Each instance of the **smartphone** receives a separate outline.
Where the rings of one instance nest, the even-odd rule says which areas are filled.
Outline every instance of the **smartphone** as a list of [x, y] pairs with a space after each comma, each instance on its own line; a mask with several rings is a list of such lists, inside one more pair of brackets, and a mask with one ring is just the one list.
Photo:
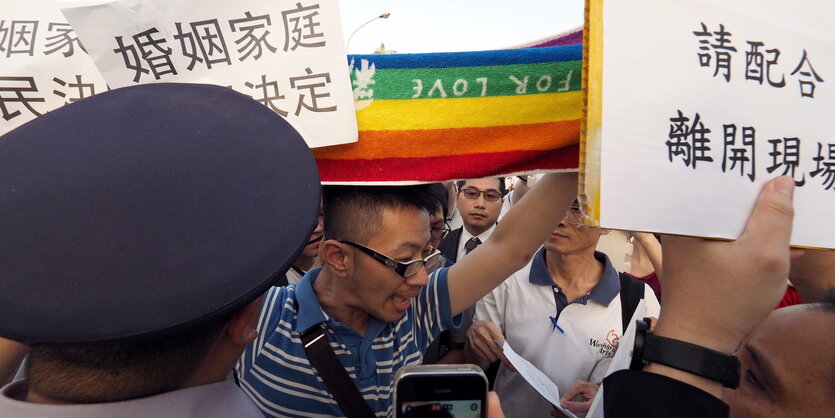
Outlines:
[[470, 364], [452, 364], [448, 365], [420, 365], [402, 367], [394, 376], [394, 402], [396, 418], [425, 417], [485, 418], [485, 413], [488, 382], [484, 372], [477, 366]]

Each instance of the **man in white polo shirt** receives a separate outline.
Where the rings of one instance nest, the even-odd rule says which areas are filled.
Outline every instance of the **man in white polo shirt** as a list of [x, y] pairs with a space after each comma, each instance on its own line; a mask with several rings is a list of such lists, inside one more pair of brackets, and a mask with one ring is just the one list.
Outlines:
[[[495, 342], [506, 340], [516, 352], [540, 369], [556, 383], [562, 395], [575, 392], [573, 385], [584, 389], [576, 402], [564, 402], [563, 406], [573, 411], [584, 412], [589, 406], [618, 346], [618, 341], [623, 332], [621, 282], [619, 275], [606, 255], [595, 250], [599, 237], [609, 231], [582, 225], [580, 209], [576, 202], [527, 266], [517, 272], [477, 303], [474, 325], [469, 330], [465, 353], [469, 360], [483, 364], [502, 359], [501, 350]], [[508, 417], [546, 416], [554, 408], [516, 373], [502, 363], [494, 388], [499, 395]], [[660, 307], [651, 288], [644, 286], [643, 297], [646, 301], [647, 315], [657, 317]]]

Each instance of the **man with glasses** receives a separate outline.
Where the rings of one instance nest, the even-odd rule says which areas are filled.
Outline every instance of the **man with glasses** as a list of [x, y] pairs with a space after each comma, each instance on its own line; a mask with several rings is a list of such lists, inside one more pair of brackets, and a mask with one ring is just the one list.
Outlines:
[[318, 212], [318, 219], [315, 227], [298, 257], [293, 263], [283, 277], [277, 281], [276, 286], [285, 286], [289, 284], [295, 284], [299, 282], [304, 275], [316, 262], [318, 256], [320, 243], [323, 237], [323, 217], [321, 203]]
[[[444, 238], [446, 238], [451, 231], [447, 218], [450, 211], [450, 205], [455, 203], [452, 199], [453, 194], [444, 183], [433, 183], [428, 186], [431, 196], [434, 200], [436, 206], [434, 210], [430, 212], [430, 245], [435, 248], [440, 248], [440, 244]], [[446, 266], [448, 260], [445, 259], [444, 267]], [[450, 261], [449, 265], [453, 264]]]
[[458, 193], [456, 204], [463, 223], [463, 226], [452, 231], [441, 243], [439, 247], [444, 256], [454, 262], [461, 258], [489, 239], [494, 230], [501, 211], [505, 191], [503, 179], [498, 178], [469, 179], [457, 182]]
[[[595, 251], [599, 238], [610, 231], [583, 225], [580, 205], [575, 201], [529, 264], [517, 272], [478, 302], [474, 322], [469, 331], [464, 353], [467, 360], [484, 365], [499, 360], [503, 362], [499, 369], [494, 388], [499, 395], [508, 417], [546, 416], [554, 408], [515, 372], [501, 353], [501, 348], [494, 342], [507, 340], [516, 352], [540, 369], [556, 383], [563, 398], [563, 406], [578, 414], [586, 412], [613, 357], [623, 332], [623, 307], [630, 305], [620, 299], [622, 283], [635, 286], [634, 279], [621, 277], [605, 254]], [[646, 302], [647, 316], [658, 317], [660, 307], [651, 287], [639, 285], [638, 290]]]
[[427, 185], [392, 187], [358, 186], [330, 186], [323, 191], [325, 236], [320, 252], [322, 267], [311, 270], [298, 285], [274, 288], [266, 295], [258, 325], [259, 337], [247, 348], [236, 369], [242, 387], [265, 414], [279, 416], [346, 416], [333, 395], [334, 390], [323, 383], [319, 369], [312, 368], [302, 341], [303, 333], [320, 329], [339, 362], [373, 413], [384, 416], [392, 414], [393, 375], [401, 367], [420, 363], [427, 346], [444, 329], [456, 326], [460, 320], [457, 316], [525, 264], [559, 221], [552, 207], [568, 208], [576, 189], [576, 174], [565, 173], [548, 176], [538, 188], [508, 214], [502, 224], [479, 250], [450, 268], [440, 268], [430, 275], [426, 271], [435, 268], [440, 260], [439, 252], [430, 246], [430, 215], [438, 206]]
[[[435, 200], [437, 206], [434, 212], [430, 213], [430, 245], [434, 248], [439, 248], [441, 241], [449, 235], [451, 229], [446, 219], [449, 213], [449, 208], [452, 194], [443, 183], [434, 183], [429, 186], [432, 196]], [[444, 331], [432, 342], [424, 353], [423, 364], [435, 364], [448, 353], [450, 348], [449, 339], [449, 331]], [[438, 267], [449, 267], [454, 263], [443, 255], [441, 255], [442, 260]], [[427, 273], [432, 274], [433, 270], [427, 269]]]
[[[461, 259], [483, 243], [488, 240], [495, 229], [503, 206], [503, 199], [505, 192], [503, 178], [483, 178], [458, 181], [457, 185], [458, 191], [456, 204], [463, 223], [462, 227], [452, 230], [442, 241], [439, 247], [443, 255], [453, 263]], [[467, 332], [473, 321], [474, 311], [473, 305], [463, 313], [461, 327], [444, 331], [439, 337], [437, 355], [430, 356], [429, 361], [440, 363], [460, 363], [464, 361], [462, 349], [466, 340]], [[488, 376], [494, 376], [496, 368], [488, 372]]]

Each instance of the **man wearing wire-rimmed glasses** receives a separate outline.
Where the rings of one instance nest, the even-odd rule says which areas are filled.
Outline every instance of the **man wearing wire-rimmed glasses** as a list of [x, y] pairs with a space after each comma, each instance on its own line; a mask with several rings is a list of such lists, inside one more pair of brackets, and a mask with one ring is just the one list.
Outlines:
[[488, 240], [494, 231], [501, 212], [505, 192], [503, 180], [499, 178], [483, 178], [457, 181], [456, 185], [458, 189], [456, 203], [458, 212], [461, 216], [462, 226], [452, 231], [441, 243], [439, 247], [444, 256], [454, 262], [468, 254], [480, 245]]

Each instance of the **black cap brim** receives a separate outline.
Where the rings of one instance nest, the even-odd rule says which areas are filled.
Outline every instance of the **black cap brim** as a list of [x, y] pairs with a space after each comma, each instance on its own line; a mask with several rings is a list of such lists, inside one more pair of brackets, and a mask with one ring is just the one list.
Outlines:
[[0, 335], [26, 343], [65, 344], [107, 343], [144, 339], [191, 326], [231, 311], [261, 294], [289, 267], [308, 238], [319, 211], [319, 177], [312, 154], [300, 135], [282, 118], [249, 97], [220, 86], [172, 83], [143, 85], [114, 90], [67, 105], [22, 126], [0, 138]]

